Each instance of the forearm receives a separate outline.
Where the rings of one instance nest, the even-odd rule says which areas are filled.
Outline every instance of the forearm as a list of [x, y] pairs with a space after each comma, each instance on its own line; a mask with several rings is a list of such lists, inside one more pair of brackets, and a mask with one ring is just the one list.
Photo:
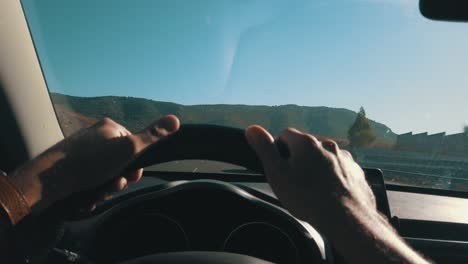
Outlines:
[[384, 217], [379, 214], [375, 209], [357, 208], [352, 205], [345, 202], [343, 213], [338, 219], [339, 222], [333, 230], [328, 230], [327, 235], [330, 239], [337, 250], [349, 263], [392, 263], [425, 264], [429, 262], [406, 244]]

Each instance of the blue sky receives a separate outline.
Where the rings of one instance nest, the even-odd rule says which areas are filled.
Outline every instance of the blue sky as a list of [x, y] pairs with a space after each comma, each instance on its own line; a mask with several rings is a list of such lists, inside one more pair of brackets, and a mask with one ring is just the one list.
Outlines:
[[355, 111], [364, 105], [370, 118], [386, 124], [397, 133], [426, 131], [456, 133], [468, 122], [468, 24], [426, 21], [417, 11], [417, 0], [219, 0], [205, 1], [183, 0], [100, 0], [65, 1], [61, 0], [22, 0], [50, 90], [78, 96], [118, 95], [140, 97], [186, 104], [253, 104], [272, 105], [291, 104], [348, 108]]

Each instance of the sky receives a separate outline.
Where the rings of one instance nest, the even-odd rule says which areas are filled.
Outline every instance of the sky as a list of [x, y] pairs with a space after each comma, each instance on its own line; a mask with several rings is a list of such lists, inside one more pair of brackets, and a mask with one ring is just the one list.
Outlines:
[[289, 104], [346, 108], [355, 111], [364, 106], [369, 118], [385, 124], [397, 133], [414, 132], [436, 132], [459, 133], [468, 122], [468, 24], [429, 21], [419, 14], [417, 0], [208, 0], [201, 1], [189, 0], [76, 0], [22, 0], [23, 5], [46, 79], [50, 91], [79, 96], [97, 96], [110, 95], [138, 97], [184, 104], [221, 104], [280, 105]]

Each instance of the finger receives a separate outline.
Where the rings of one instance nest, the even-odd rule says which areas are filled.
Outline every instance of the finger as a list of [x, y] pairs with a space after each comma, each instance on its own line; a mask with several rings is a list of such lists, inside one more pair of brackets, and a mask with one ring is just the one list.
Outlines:
[[255, 125], [247, 128], [246, 131], [246, 136], [247, 140], [254, 150], [261, 161], [262, 162], [267, 180], [275, 194], [282, 197], [285, 192], [288, 188], [288, 179], [286, 171], [288, 167], [288, 160], [282, 157], [280, 151], [275, 143], [274, 138], [262, 127]]
[[123, 190], [128, 187], [128, 182], [126, 178], [124, 177], [120, 177], [120, 178], [116, 180], [114, 189], [112, 190], [111, 191], [111, 192], [115, 192]]
[[123, 189], [127, 188], [128, 182], [126, 178], [124, 177], [119, 177], [106, 185], [99, 193], [99, 194], [98, 198], [102, 198], [110, 194], [120, 191], [125, 190]]
[[180, 122], [178, 118], [174, 115], [168, 115], [161, 118], [155, 122], [151, 124], [146, 128], [142, 130], [139, 134], [142, 134], [147, 136], [151, 136], [156, 138], [160, 138], [168, 135], [169, 134], [178, 130], [180, 126]]
[[274, 142], [274, 138], [272, 137], [270, 133], [260, 126], [256, 125], [252, 125], [247, 128], [245, 132], [246, 139], [250, 145], [254, 150], [261, 161], [263, 165], [265, 170], [270, 170], [275, 168], [282, 159], [278, 150]]
[[138, 182], [141, 178], [143, 174], [143, 170], [141, 167], [140, 169], [133, 171], [126, 172], [122, 177], [126, 178], [129, 184], [130, 183], [134, 183]]
[[132, 134], [129, 130], [122, 126], [121, 125], [120, 132], [121, 136], [128, 136]]
[[91, 198], [87, 205], [84, 205], [81, 210], [85, 210], [90, 212], [96, 209], [96, 205], [100, 202], [109, 200], [113, 198], [113, 193], [126, 189], [128, 185], [127, 179], [124, 177], [119, 177], [119, 178], [104, 186], [102, 188], [100, 191], [93, 195], [93, 198]]
[[296, 156], [300, 156], [304, 150], [308, 149], [312, 146], [312, 149], [317, 149], [320, 144], [317, 138], [309, 134], [304, 133], [296, 129], [292, 128], [287, 128], [280, 133], [279, 140], [280, 140], [287, 145], [290, 152], [291, 157]]
[[104, 200], [104, 201], [112, 199], [112, 194], [121, 191], [127, 188], [128, 184], [128, 180], [124, 177], [120, 177], [111, 183], [101, 192], [99, 194], [97, 197], [96, 201], [100, 201]]
[[338, 146], [336, 142], [330, 139], [326, 139], [321, 142], [323, 148], [336, 155], [338, 155], [339, 151], [340, 151]]
[[180, 126], [180, 121], [176, 116], [172, 115], [168, 115], [163, 117], [138, 133], [129, 136], [132, 140], [135, 146], [135, 152], [139, 153], [152, 144], [156, 142], [162, 138], [178, 130]]

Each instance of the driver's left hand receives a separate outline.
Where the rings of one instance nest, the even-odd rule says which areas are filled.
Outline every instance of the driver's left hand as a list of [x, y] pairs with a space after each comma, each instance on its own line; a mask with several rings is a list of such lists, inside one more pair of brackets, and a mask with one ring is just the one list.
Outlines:
[[130, 133], [125, 127], [108, 118], [103, 119], [94, 125], [75, 134], [61, 141], [21, 167], [10, 176], [16, 186], [25, 196], [33, 211], [40, 211], [55, 202], [75, 193], [85, 191], [106, 184], [106, 188], [100, 195], [104, 197], [113, 192], [124, 189], [128, 183], [138, 181], [142, 175], [142, 169], [129, 172], [123, 172], [127, 165], [139, 155], [145, 148], [179, 129], [179, 119], [172, 115], [168, 115], [151, 124], [143, 130], [135, 134]]

